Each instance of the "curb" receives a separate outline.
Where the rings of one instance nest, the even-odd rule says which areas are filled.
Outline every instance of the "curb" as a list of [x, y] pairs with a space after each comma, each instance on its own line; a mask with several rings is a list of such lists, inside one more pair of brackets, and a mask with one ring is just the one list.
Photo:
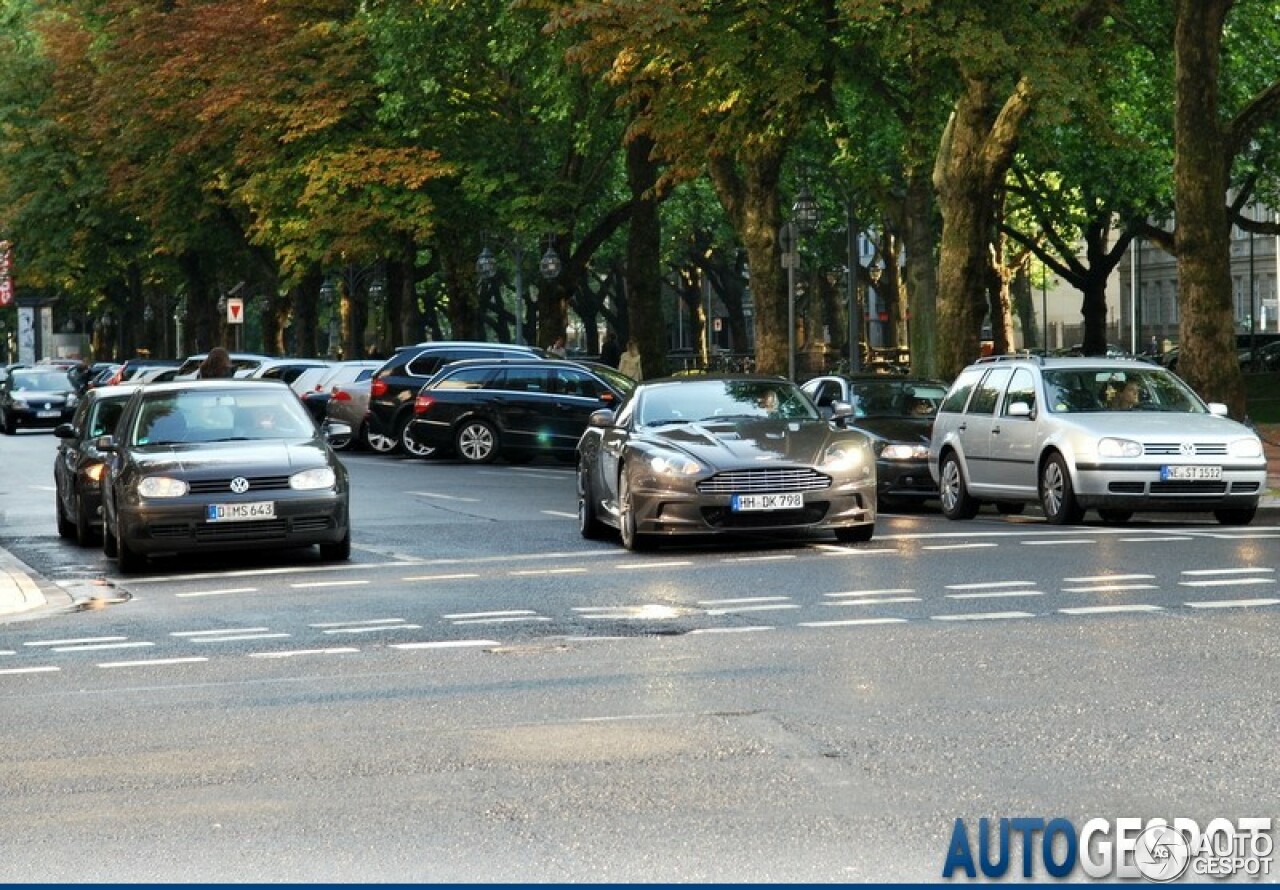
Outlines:
[[0, 546], [0, 621], [13, 620], [29, 613], [42, 613], [50, 609], [66, 608], [75, 604], [75, 597], [58, 586], [47, 583], [33, 568], [24, 563]]

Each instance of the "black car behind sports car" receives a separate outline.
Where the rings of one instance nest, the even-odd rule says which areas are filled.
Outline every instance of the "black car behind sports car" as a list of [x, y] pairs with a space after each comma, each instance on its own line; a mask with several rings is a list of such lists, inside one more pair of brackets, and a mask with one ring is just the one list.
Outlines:
[[606, 525], [618, 528], [624, 548], [635, 550], [654, 545], [659, 536], [810, 530], [830, 530], [842, 543], [871, 539], [876, 515], [875, 463], [867, 436], [841, 426], [850, 406], [836, 405], [833, 419], [822, 419], [810, 400], [793, 384], [781, 378], [747, 375], [720, 377], [680, 377], [641, 383], [616, 413], [607, 409], [596, 412], [579, 444], [579, 525], [584, 538], [603, 537]]
[[[104, 552], [117, 558], [121, 572], [142, 569], [146, 556], [189, 552], [298, 547], [319, 544], [323, 559], [346, 560], [351, 550], [347, 471], [289, 387], [279, 382], [213, 379], [145, 385], [126, 404], [113, 436], [98, 439], [95, 446], [109, 455], [103, 486]], [[350, 427], [330, 425], [325, 434], [350, 435]]]
[[870, 436], [876, 459], [879, 509], [883, 511], [938, 498], [940, 492], [928, 469], [929, 442], [936, 412], [947, 390], [946, 384], [927, 379], [866, 374], [849, 376], [832, 375], [813, 378], [802, 386], [825, 417], [835, 402], [848, 402], [854, 411], [847, 424]]

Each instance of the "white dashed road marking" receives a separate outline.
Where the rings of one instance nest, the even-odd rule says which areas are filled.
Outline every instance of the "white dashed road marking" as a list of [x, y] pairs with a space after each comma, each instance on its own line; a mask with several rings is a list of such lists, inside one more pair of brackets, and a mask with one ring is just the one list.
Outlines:
[[1280, 604], [1280, 599], [1270, 598], [1261, 598], [1257, 599], [1248, 599], [1213, 601], [1188, 602], [1184, 605], [1196, 609], [1230, 608], [1237, 607], [1259, 607]]
[[986, 620], [996, 620], [1016, 618], [1028, 618], [1035, 617], [1032, 613], [1016, 611], [1004, 612], [978, 613], [947, 615], [936, 615], [930, 616], [931, 619], [941, 621], [963, 621]]
[[1162, 607], [1154, 605], [1138, 604], [1129, 604], [1127, 605], [1112, 605], [1064, 608], [1057, 611], [1064, 614], [1073, 615], [1083, 615], [1131, 612], [1155, 612], [1164, 611]]

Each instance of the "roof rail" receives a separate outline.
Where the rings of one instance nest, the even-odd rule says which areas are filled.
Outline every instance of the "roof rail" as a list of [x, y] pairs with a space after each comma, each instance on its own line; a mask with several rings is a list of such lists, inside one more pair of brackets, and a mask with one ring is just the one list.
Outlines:
[[997, 355], [984, 356], [976, 359], [976, 364], [1004, 362], [1018, 360], [1029, 360], [1034, 361], [1043, 366], [1044, 362], [1044, 356], [1026, 351], [1021, 352], [1011, 353]]

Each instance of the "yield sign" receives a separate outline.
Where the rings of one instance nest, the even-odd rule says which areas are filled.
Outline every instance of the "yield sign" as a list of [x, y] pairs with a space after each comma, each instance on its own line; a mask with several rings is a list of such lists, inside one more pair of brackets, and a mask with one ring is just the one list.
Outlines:
[[236, 297], [227, 299], [227, 324], [242, 324], [244, 320], [244, 311], [243, 298]]

